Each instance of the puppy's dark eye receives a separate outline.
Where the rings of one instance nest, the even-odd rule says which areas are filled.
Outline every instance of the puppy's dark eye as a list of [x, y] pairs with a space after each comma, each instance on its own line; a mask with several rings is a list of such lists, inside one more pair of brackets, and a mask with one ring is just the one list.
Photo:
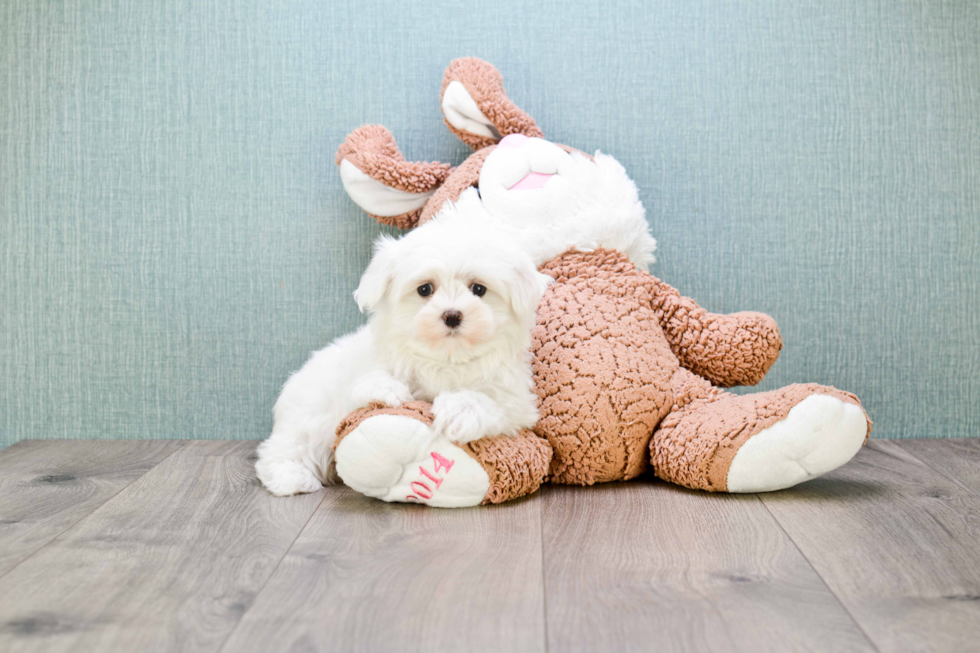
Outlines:
[[470, 287], [472, 293], [478, 297], [484, 296], [487, 290], [487, 287], [477, 283], [473, 283]]
[[427, 283], [418, 287], [417, 290], [418, 294], [423, 297], [427, 297], [432, 294], [434, 289], [432, 283]]

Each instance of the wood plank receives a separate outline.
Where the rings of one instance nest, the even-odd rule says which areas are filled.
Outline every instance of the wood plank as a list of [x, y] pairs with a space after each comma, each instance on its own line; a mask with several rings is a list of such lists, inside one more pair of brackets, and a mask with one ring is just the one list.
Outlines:
[[980, 638], [980, 499], [932, 469], [893, 442], [870, 441], [852, 462], [826, 476], [782, 492], [762, 496], [764, 503], [881, 651], [974, 651]]
[[363, 497], [342, 486], [328, 489], [329, 494], [226, 645], [224, 651], [414, 651], [435, 653], [441, 651], [543, 651], [545, 646], [541, 580], [540, 499], [536, 496], [499, 506], [441, 511], [413, 505], [387, 504]]
[[122, 440], [102, 441], [31, 440], [19, 442], [0, 452], [0, 577], [67, 529], [89, 514], [183, 445], [183, 441]]
[[911, 454], [935, 470], [975, 493], [980, 494], [980, 438], [968, 439], [914, 439], [890, 441]]
[[698, 493], [651, 479], [586, 488], [547, 486], [543, 511], [546, 608], [550, 650], [559, 651], [596, 650], [618, 651], [778, 651], [797, 650], [862, 651], [873, 650], [857, 626], [755, 496]]
[[196, 441], [186, 445], [0, 580], [0, 651], [215, 651], [224, 641], [323, 498], [322, 493], [283, 499], [272, 497], [258, 485], [253, 468], [255, 442]]

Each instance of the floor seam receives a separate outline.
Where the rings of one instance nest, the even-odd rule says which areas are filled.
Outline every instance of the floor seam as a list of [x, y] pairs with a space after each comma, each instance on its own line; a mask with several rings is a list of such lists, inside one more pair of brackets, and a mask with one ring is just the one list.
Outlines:
[[779, 529], [793, 545], [810, 568], [848, 616], [861, 633], [872, 648], [880, 653], [880, 650], [876, 643], [840, 597], [836, 594], [799, 545], [786, 530], [780, 521], [771, 511], [766, 503], [757, 492], [755, 495], [757, 499], [764, 508]]
[[25, 562], [29, 560], [58, 540], [63, 535], [80, 524], [87, 519], [93, 514], [105, 506], [121, 493], [130, 487], [182, 449], [191, 440], [176, 440], [179, 444], [167, 455], [117, 491], [100, 504], [71, 524], [5, 572], [0, 575], [0, 581]]
[[544, 519], [544, 508], [546, 488], [541, 486], [541, 492], [539, 504], [540, 537], [541, 549], [541, 578], [542, 596], [544, 636], [544, 650], [546, 653], [550, 652], [549, 633], [549, 628], [547, 602], [547, 596], [545, 550]]
[[[224, 650], [226, 645], [257, 601], [262, 593], [266, 588], [278, 569], [308, 525], [330, 494], [330, 489], [326, 488], [327, 490], [324, 495], [313, 510], [307, 520], [299, 530], [293, 540], [285, 550], [283, 554], [272, 569], [260, 588], [256, 592], [254, 597], [248, 608], [243, 612], [238, 620], [219, 646], [215, 650], [219, 653]], [[331, 486], [333, 488], [341, 488], [345, 486], [339, 485]], [[265, 491], [264, 487], [261, 491]]]

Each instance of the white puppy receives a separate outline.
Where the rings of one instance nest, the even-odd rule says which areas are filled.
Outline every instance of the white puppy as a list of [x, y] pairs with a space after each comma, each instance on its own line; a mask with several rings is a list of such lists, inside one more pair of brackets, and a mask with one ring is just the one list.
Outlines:
[[367, 325], [317, 352], [286, 383], [274, 409], [275, 421], [271, 437], [259, 446], [256, 467], [259, 479], [272, 493], [280, 496], [313, 491], [338, 480], [334, 470], [332, 447], [339, 422], [352, 410], [377, 402], [393, 407], [413, 399], [433, 402], [434, 431], [460, 444], [492, 435], [512, 435], [537, 423], [538, 413], [528, 351], [538, 303], [551, 277], [538, 273], [529, 256], [492, 226], [460, 217], [431, 220], [398, 240], [383, 236], [354, 296], [360, 308], [372, 315]]

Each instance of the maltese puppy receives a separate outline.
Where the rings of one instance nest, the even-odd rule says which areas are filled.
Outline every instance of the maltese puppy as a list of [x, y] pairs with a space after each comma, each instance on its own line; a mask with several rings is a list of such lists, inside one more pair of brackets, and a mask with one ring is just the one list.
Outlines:
[[310, 492], [338, 481], [332, 460], [335, 432], [341, 420], [354, 409], [377, 403], [393, 408], [413, 399], [432, 402], [434, 432], [460, 444], [487, 436], [512, 435], [538, 421], [537, 397], [534, 391], [529, 348], [538, 303], [551, 278], [538, 272], [528, 255], [497, 228], [461, 217], [432, 220], [399, 239], [382, 236], [376, 243], [374, 255], [354, 295], [361, 310], [370, 314], [369, 324], [314, 353], [308, 362], [287, 381], [275, 406], [274, 432], [258, 449], [257, 474], [266, 489], [279, 496]]

